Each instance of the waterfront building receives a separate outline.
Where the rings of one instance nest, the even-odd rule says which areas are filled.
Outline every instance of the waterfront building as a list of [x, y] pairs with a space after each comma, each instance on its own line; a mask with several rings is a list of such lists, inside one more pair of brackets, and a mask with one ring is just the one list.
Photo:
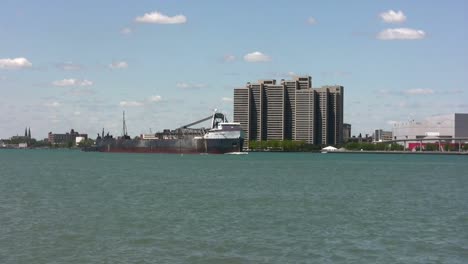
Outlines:
[[379, 142], [392, 140], [393, 139], [393, 135], [392, 131], [385, 131], [381, 129], [376, 129], [373, 136], [374, 142]]
[[[234, 97], [233, 104], [234, 114], [233, 119], [240, 123], [241, 128], [244, 132], [245, 139], [250, 139], [250, 101], [249, 103], [250, 95], [250, 89], [234, 89]], [[248, 144], [247, 140], [244, 144]]]
[[252, 140], [260, 141], [267, 140], [300, 140], [309, 144], [330, 145], [342, 144], [343, 140], [343, 86], [324, 86], [320, 88], [312, 88], [312, 80], [310, 76], [303, 76], [288, 80], [281, 80], [281, 84], [277, 84], [276, 80], [261, 80], [256, 83], [247, 83], [246, 87], [234, 89], [234, 122], [239, 122], [245, 133], [245, 145], [248, 149], [248, 142]]
[[405, 145], [409, 146], [411, 142], [417, 142], [418, 139], [432, 138], [439, 139], [444, 139], [446, 142], [457, 143], [450, 138], [468, 138], [468, 113], [453, 113], [453, 114], [434, 116], [426, 118], [425, 120], [419, 121], [412, 120], [407, 122], [399, 122], [394, 124], [392, 131], [394, 140], [408, 140]]
[[294, 119], [294, 133], [292, 138], [312, 144], [316, 143], [316, 120], [315, 115], [316, 97], [316, 93], [311, 89], [303, 89], [301, 90], [297, 90], [295, 94], [295, 114], [293, 115]]
[[71, 129], [71, 131], [64, 134], [58, 134], [50, 132], [49, 132], [47, 141], [52, 144], [66, 144], [70, 143], [70, 142], [74, 144], [77, 142], [77, 138], [81, 140], [89, 138], [87, 134], [81, 134], [73, 129]]
[[343, 123], [343, 140], [344, 142], [348, 142], [351, 137], [351, 124]]
[[325, 87], [313, 89], [318, 92], [318, 115], [317, 132], [318, 132], [316, 144], [327, 145], [332, 145], [341, 144], [343, 141], [343, 86], [323, 86]]

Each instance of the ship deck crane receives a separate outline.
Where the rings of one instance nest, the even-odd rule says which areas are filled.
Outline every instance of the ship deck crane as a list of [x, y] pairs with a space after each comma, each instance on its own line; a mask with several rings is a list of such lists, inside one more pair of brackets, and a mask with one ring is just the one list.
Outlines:
[[220, 122], [226, 122], [228, 121], [224, 115], [224, 114], [216, 112], [214, 114], [200, 120], [190, 123], [179, 128], [180, 129], [185, 129], [197, 124], [204, 122], [211, 119], [213, 120], [212, 124], [212, 128], [214, 128], [217, 123]]
[[192, 126], [203, 122], [208, 120], [212, 119], [213, 116], [211, 115], [207, 117], [197, 121], [191, 123], [183, 126], [179, 128], [187, 128]]

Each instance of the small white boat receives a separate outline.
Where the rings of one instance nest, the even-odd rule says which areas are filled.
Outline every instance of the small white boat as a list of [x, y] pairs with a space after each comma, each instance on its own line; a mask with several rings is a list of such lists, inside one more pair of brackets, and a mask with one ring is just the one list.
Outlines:
[[249, 153], [247, 152], [227, 152], [229, 153], [225, 153], [223, 154], [234, 155], [245, 155]]

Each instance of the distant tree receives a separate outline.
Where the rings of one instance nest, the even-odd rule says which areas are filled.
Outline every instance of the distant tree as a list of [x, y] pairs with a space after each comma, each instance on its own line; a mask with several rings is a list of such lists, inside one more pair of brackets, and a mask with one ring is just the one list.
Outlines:
[[90, 139], [84, 139], [80, 141], [77, 146], [81, 148], [90, 147], [94, 144], [94, 140]]
[[446, 143], [444, 147], [444, 150], [447, 151], [454, 151], [455, 149], [455, 148], [452, 144], [448, 143]]
[[262, 140], [260, 141], [259, 142], [259, 148], [260, 150], [264, 150], [268, 148], [268, 145], [267, 141]]
[[[307, 148], [307, 145], [310, 145], [305, 143], [307, 142], [300, 140], [302, 141], [295, 141], [295, 142], [297, 149], [298, 150], [302, 151], [306, 151], [310, 149]], [[316, 145], [312, 145], [310, 146], [314, 146]]]
[[47, 141], [42, 140], [38, 140], [38, 141], [34, 139], [32, 139], [31, 142], [32, 142], [31, 147], [35, 148], [42, 147], [46, 147], [51, 146], [51, 143]]
[[463, 147], [463, 150], [468, 151], [468, 145], [466, 142]]
[[267, 141], [268, 147], [270, 147], [272, 149], [276, 150], [280, 149], [282, 144], [281, 143], [279, 140], [269, 140], [271, 141]]
[[400, 151], [404, 150], [404, 146], [394, 143], [389, 147], [390, 150], [399, 151]]
[[73, 141], [69, 141], [67, 144], [68, 149], [69, 148], [72, 148], [74, 145]]
[[437, 149], [438, 149], [436, 144], [432, 143], [427, 143], [425, 146], [425, 151], [437, 151]]
[[375, 146], [375, 150], [383, 151], [386, 150], [388, 144], [384, 143], [378, 143], [373, 146]]
[[253, 150], [257, 150], [259, 146], [258, 142], [254, 140], [250, 141], [249, 142], [249, 148]]

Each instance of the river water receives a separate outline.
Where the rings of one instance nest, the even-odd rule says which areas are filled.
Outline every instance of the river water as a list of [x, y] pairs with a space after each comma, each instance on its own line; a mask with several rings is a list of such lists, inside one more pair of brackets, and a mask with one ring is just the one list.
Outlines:
[[0, 150], [0, 263], [303, 263], [468, 263], [468, 156], [280, 153], [251, 153], [247, 155], [182, 155], [89, 153], [67, 150]]

